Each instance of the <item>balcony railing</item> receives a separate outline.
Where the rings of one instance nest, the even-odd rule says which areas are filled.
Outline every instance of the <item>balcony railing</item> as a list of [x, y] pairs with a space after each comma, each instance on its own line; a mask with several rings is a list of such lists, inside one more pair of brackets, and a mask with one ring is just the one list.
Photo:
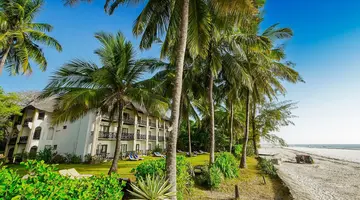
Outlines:
[[150, 134], [149, 139], [150, 140], [156, 140], [156, 136], [151, 136]]
[[146, 140], [146, 135], [145, 135], [138, 133], [137, 134], [137, 140]]
[[28, 136], [24, 136], [20, 137], [20, 139], [18, 143], [19, 144], [26, 144], [28, 139]]
[[164, 141], [164, 136], [159, 136], [158, 139], [160, 141]]
[[149, 126], [152, 128], [155, 128], [156, 127], [156, 123], [154, 122], [149, 122]]
[[138, 125], [141, 126], [146, 126], [147, 125], [146, 120], [138, 120]]
[[99, 137], [101, 139], [116, 139], [116, 133], [114, 132], [106, 132], [100, 131], [99, 134], [98, 138]]
[[133, 118], [123, 118], [123, 122], [124, 124], [133, 125], [135, 123], [135, 119]]
[[17, 137], [13, 137], [15, 138], [11, 138], [9, 142], [9, 145], [15, 145], [16, 143]]
[[121, 140], [134, 140], [134, 133], [122, 133], [121, 136]]

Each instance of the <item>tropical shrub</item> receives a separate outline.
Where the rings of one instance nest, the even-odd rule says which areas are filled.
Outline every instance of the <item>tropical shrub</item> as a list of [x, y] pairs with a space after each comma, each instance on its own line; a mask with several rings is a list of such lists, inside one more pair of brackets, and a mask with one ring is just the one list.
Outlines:
[[[192, 171], [190, 163], [188, 162], [184, 156], [177, 156], [177, 189], [178, 191], [177, 195], [178, 199], [182, 199], [183, 198], [183, 194], [190, 194], [193, 183], [191, 172]], [[166, 175], [166, 164], [164, 159], [160, 159], [158, 160], [154, 160], [146, 161], [142, 163], [132, 170], [132, 172], [135, 172], [135, 177], [136, 175], [137, 180], [144, 179], [146, 179], [147, 174], [154, 176], [159, 176], [161, 177]]]
[[129, 191], [130, 194], [134, 197], [138, 199], [156, 200], [161, 199], [169, 199], [177, 194], [169, 191], [171, 187], [171, 186], [168, 181], [164, 177], [147, 175], [145, 180], [144, 179], [140, 177], [137, 181], [137, 185], [131, 183], [131, 187], [133, 191]]
[[40, 161], [44, 161], [46, 163], [50, 163], [53, 157], [53, 152], [51, 148], [45, 148], [45, 149], [38, 152], [36, 156], [36, 160]]
[[268, 175], [272, 177], [277, 177], [277, 174], [276, 169], [273, 163], [269, 160], [261, 158], [259, 158], [258, 161], [258, 167], [263, 173]]
[[60, 154], [54, 154], [51, 160], [51, 163], [56, 164], [61, 164], [66, 163], [67, 159], [66, 161], [66, 157]]
[[55, 165], [47, 165], [42, 161], [30, 160], [25, 163], [22, 163], [26, 169], [29, 176], [25, 179], [21, 178], [14, 170], [3, 167], [0, 171], [0, 195], [4, 200], [11, 199], [122, 199], [123, 195], [122, 189], [124, 185], [118, 181], [119, 177], [115, 174], [108, 176], [93, 177], [82, 179], [72, 179], [68, 177], [61, 176], [56, 170]]
[[230, 153], [228, 152], [224, 152], [216, 155], [215, 160], [214, 166], [216, 166], [223, 174], [225, 178], [234, 178], [238, 176], [238, 169], [237, 162], [236, 158]]
[[159, 153], [163, 152], [163, 149], [159, 146], [161, 145], [157, 145], [152, 151], [152, 153], [157, 152], [161, 152]]
[[212, 167], [206, 166], [202, 168], [202, 173], [196, 178], [197, 184], [211, 189], [215, 189], [219, 187], [223, 179], [223, 174], [219, 168], [213, 165]]
[[73, 153], [72, 154], [68, 153], [65, 154], [66, 160], [66, 162], [69, 163], [74, 164], [78, 164], [82, 162], [82, 159], [80, 155], [77, 155]]
[[234, 146], [234, 154], [236, 158], [240, 159], [241, 157], [243, 147], [242, 144], [238, 144]]

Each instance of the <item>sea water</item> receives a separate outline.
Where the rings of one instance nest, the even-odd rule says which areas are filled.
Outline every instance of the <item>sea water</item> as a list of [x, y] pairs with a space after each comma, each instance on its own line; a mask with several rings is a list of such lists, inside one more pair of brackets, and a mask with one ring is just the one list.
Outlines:
[[299, 147], [316, 148], [333, 149], [343, 149], [356, 150], [360, 150], [360, 144], [290, 144], [289, 147]]

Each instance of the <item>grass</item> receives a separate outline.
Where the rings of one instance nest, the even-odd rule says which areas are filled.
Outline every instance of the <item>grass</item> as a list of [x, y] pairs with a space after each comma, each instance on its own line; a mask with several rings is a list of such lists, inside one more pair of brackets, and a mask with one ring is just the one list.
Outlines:
[[[57, 167], [59, 170], [64, 169], [75, 168], [79, 173], [84, 174], [90, 174], [94, 175], [107, 174], [109, 169], [111, 165], [111, 161], [108, 162], [99, 164], [58, 164]], [[131, 170], [141, 163], [147, 160], [151, 160], [162, 159], [162, 158], [148, 156], [144, 156], [144, 160], [142, 161], [136, 161], [122, 160], [118, 162], [118, 174], [119, 174], [124, 178], [130, 178], [131, 180], [135, 180], [135, 177]], [[186, 157], [193, 166], [198, 165], [203, 165], [207, 164], [209, 159], [209, 155], [200, 155], [196, 157]], [[20, 165], [13, 165], [11, 164], [7, 167], [17, 170], [18, 174], [23, 175], [27, 174], [26, 173], [24, 166]]]
[[[235, 185], [239, 185], [240, 195], [241, 199], [254, 199], [252, 200], [261, 199], [291, 199], [288, 189], [283, 185], [281, 180], [277, 178], [272, 178], [265, 175], [266, 184], [264, 184], [261, 172], [257, 167], [257, 159], [251, 157], [247, 159], [248, 169], [239, 169], [239, 177], [234, 179], [224, 180], [219, 189], [211, 191], [196, 185], [192, 190], [191, 196], [187, 199], [228, 199], [234, 197], [234, 189]], [[89, 165], [91, 164], [59, 164], [57, 168], [62, 169], [75, 168], [79, 173], [96, 175], [103, 174], [107, 174], [111, 164], [111, 162], [99, 164]], [[131, 161], [123, 160], [118, 162], [118, 173], [123, 177], [135, 180], [134, 174], [130, 171], [143, 161]], [[209, 158], [209, 154], [205, 155], [201, 155], [194, 157], [186, 157], [193, 166], [200, 165], [204, 165], [208, 164]], [[26, 174], [24, 167], [20, 165], [8, 165], [8, 167], [16, 170], [21, 175]], [[162, 158], [146, 156], [144, 160], [149, 160], [162, 159]]]

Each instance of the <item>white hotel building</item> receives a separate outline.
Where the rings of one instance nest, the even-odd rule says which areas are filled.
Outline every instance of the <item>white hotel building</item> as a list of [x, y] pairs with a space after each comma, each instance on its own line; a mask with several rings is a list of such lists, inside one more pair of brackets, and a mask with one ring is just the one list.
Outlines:
[[[6, 147], [5, 154], [7, 157], [12, 158], [14, 154], [25, 152], [36, 152], [51, 147], [61, 154], [68, 153], [73, 153], [82, 156], [83, 159], [86, 154], [97, 155], [101, 155], [112, 159], [115, 148], [115, 137], [117, 129], [117, 121], [110, 122], [108, 117], [94, 112], [90, 113], [74, 122], [69, 122], [54, 126], [51, 125], [51, 115], [53, 111], [54, 99], [48, 99], [41, 101], [34, 101], [28, 104], [22, 111], [23, 115], [15, 120], [14, 128], [12, 129], [14, 136]], [[135, 103], [132, 103], [124, 109], [123, 116], [123, 122], [121, 138], [121, 149], [122, 153], [133, 152], [145, 153], [159, 145], [160, 148], [165, 149], [166, 145], [167, 132], [166, 130], [169, 126], [169, 119], [165, 117], [161, 118], [152, 116], [145, 108]]]

